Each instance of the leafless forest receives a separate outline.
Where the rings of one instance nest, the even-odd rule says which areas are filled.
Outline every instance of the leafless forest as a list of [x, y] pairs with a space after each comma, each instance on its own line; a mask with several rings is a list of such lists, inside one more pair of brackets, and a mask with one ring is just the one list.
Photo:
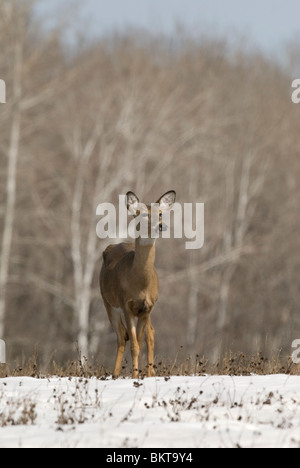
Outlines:
[[107, 244], [96, 237], [96, 206], [103, 202], [118, 203], [118, 196], [132, 189], [144, 202], [152, 202], [169, 189], [176, 190], [179, 202], [205, 203], [205, 244], [201, 250], [187, 251], [183, 239], [166, 239], [158, 241], [156, 263], [160, 281], [160, 297], [152, 319], [156, 332], [156, 357], [173, 360], [182, 345], [181, 355], [204, 356], [214, 359], [228, 351], [250, 354], [260, 351], [270, 355], [291, 353], [291, 342], [300, 336], [300, 247], [299, 224], [300, 202], [300, 107], [291, 102], [294, 50], [288, 50], [280, 63], [256, 51], [229, 46], [226, 40], [190, 36], [179, 32], [176, 38], [157, 37], [142, 31], [111, 35], [91, 44], [80, 37], [75, 48], [63, 42], [64, 28], [63, 21], [49, 32], [33, 14], [33, 1], [0, 0], [0, 77], [7, 85], [7, 103], [0, 106], [0, 336], [7, 342], [9, 360], [30, 356], [36, 346], [40, 360], [46, 363], [53, 359], [62, 362], [75, 358], [77, 341], [83, 353], [105, 366], [112, 366], [115, 352], [115, 340], [100, 297], [98, 281], [103, 251]]

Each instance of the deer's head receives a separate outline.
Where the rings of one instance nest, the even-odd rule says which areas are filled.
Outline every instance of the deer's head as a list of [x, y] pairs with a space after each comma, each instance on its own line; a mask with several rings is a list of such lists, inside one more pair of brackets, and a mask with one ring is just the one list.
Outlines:
[[138, 198], [132, 191], [127, 193], [127, 208], [130, 214], [133, 215], [139, 228], [140, 233], [143, 238], [155, 239], [159, 236], [159, 232], [166, 231], [168, 227], [163, 221], [163, 213], [170, 210], [174, 204], [176, 199], [176, 191], [169, 191], [159, 198], [157, 202], [150, 205], [145, 204], [140, 202]]

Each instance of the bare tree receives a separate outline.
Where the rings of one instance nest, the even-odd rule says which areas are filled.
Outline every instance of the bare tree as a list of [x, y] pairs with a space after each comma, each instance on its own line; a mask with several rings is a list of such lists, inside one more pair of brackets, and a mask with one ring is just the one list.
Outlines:
[[[47, 109], [47, 104], [56, 96], [58, 84], [62, 85], [61, 77], [59, 68], [41, 79], [40, 74], [35, 72], [44, 66], [43, 54], [54, 52], [57, 39], [57, 30], [45, 35], [35, 48], [31, 47], [34, 35], [30, 36], [29, 31], [35, 2], [31, 0], [20, 1], [16, 0], [11, 1], [1, 0], [0, 7], [2, 14], [0, 19], [2, 60], [6, 66], [9, 83], [8, 87], [10, 91], [3, 118], [8, 133], [7, 145], [1, 144], [2, 153], [7, 155], [6, 182], [6, 197], [4, 209], [3, 229], [1, 246], [0, 279], [0, 335], [4, 334], [5, 328], [7, 289], [10, 279], [10, 268], [14, 234], [17, 230], [15, 225], [16, 213], [16, 206], [18, 191], [18, 168], [21, 157], [26, 152], [21, 146], [22, 137], [28, 141], [30, 137], [36, 130], [27, 119], [29, 115], [33, 116], [36, 109], [40, 110], [44, 104]], [[40, 32], [37, 28], [35, 33], [38, 37]]]
[[[8, 159], [6, 193], [6, 201], [3, 232], [1, 248], [0, 277], [0, 336], [4, 335], [6, 304], [6, 291], [8, 281], [14, 222], [15, 216], [16, 192], [17, 166], [19, 154], [21, 123], [22, 76], [23, 57], [25, 25], [28, 12], [27, 7], [21, 9], [14, 19], [16, 27], [16, 33], [14, 38], [13, 53], [13, 67], [12, 106], [12, 114], [9, 144], [7, 151]], [[5, 13], [9, 15], [10, 11], [7, 2], [2, 2], [1, 6]]]

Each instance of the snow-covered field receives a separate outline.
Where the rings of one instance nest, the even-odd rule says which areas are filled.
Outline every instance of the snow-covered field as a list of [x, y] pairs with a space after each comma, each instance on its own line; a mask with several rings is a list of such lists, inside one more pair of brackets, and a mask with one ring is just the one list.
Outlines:
[[272, 375], [268, 376], [235, 377], [221, 376], [154, 378], [136, 381], [130, 379], [110, 380], [54, 378], [37, 380], [32, 378], [12, 378], [0, 379], [0, 448], [51, 447], [73, 448], [80, 447], [131, 448], [257, 447], [300, 447], [300, 376]]

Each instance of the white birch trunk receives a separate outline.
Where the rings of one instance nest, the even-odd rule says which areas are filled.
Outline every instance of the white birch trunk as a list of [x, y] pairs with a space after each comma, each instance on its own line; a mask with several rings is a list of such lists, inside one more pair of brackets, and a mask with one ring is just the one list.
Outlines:
[[[194, 351], [197, 336], [197, 332], [198, 318], [200, 312], [198, 308], [199, 276], [194, 272], [198, 259], [197, 253], [195, 252], [190, 260], [189, 273], [189, 290], [187, 314], [187, 343], [189, 347], [191, 352]], [[194, 169], [194, 165], [192, 165], [189, 177], [189, 185], [190, 183], [189, 192], [190, 200], [196, 201], [197, 196], [197, 181], [196, 172]], [[192, 222], [192, 217], [189, 221], [190, 225]]]
[[88, 337], [89, 329], [89, 317], [91, 298], [91, 290], [95, 264], [97, 260], [96, 255], [96, 227], [91, 223], [87, 241], [86, 256], [82, 255], [82, 239], [81, 216], [83, 200], [85, 171], [89, 161], [92, 155], [99, 137], [101, 127], [97, 121], [94, 130], [86, 144], [82, 149], [78, 138], [74, 145], [73, 154], [78, 161], [78, 166], [73, 198], [72, 209], [71, 232], [71, 249], [74, 274], [75, 296], [75, 313], [78, 325], [78, 346], [82, 357], [88, 358], [89, 354], [89, 341]]
[[[224, 252], [225, 254], [236, 249], [239, 253], [237, 258], [226, 267], [222, 275], [220, 290], [218, 311], [217, 326], [221, 330], [227, 325], [229, 320], [228, 307], [231, 281], [236, 270], [239, 257], [242, 253], [243, 242], [249, 226], [251, 216], [248, 212], [249, 204], [251, 200], [250, 193], [250, 172], [253, 161], [253, 153], [248, 153], [243, 160], [238, 199], [237, 211], [233, 215], [224, 235]], [[233, 206], [234, 196], [234, 166], [229, 167], [229, 173], [227, 182], [229, 195], [228, 194], [227, 208], [230, 212], [230, 206]]]
[[0, 338], [4, 336], [5, 328], [6, 300], [6, 294], [8, 281], [13, 232], [14, 219], [15, 215], [16, 193], [16, 189], [17, 167], [19, 152], [21, 117], [20, 105], [21, 93], [21, 75], [22, 53], [22, 44], [20, 41], [16, 44], [15, 51], [15, 59], [14, 82], [13, 95], [14, 107], [10, 138], [10, 142], [8, 152], [8, 163], [6, 193], [6, 203], [4, 221], [4, 226], [2, 238], [1, 253], [0, 276]]

